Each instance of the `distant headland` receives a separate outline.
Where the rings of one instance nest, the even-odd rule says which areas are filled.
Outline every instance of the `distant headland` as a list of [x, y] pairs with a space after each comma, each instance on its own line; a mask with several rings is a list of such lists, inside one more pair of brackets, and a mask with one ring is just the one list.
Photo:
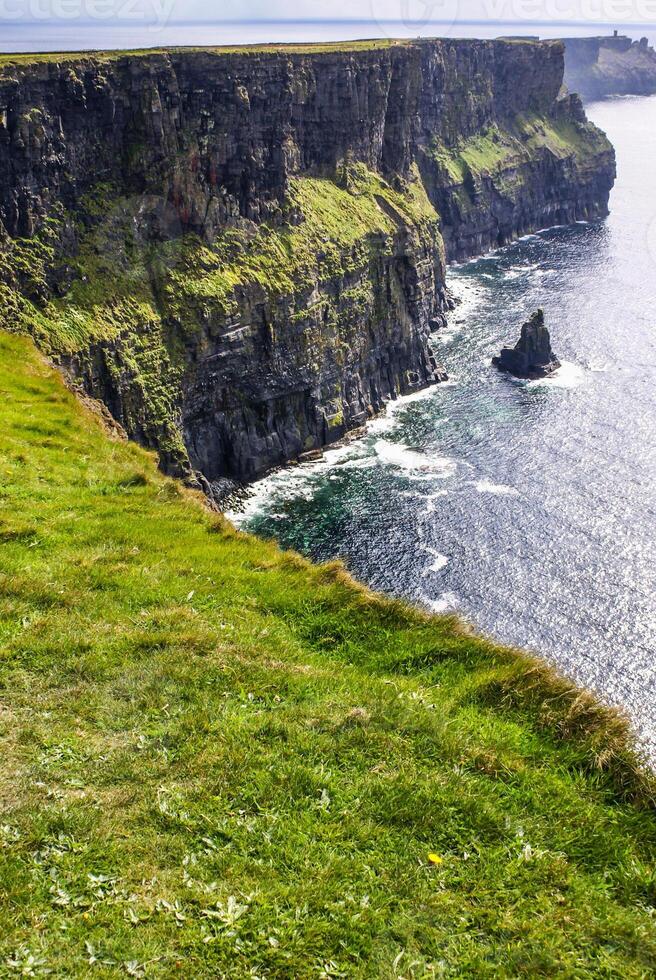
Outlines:
[[656, 51], [650, 46], [646, 37], [636, 40], [616, 32], [610, 36], [564, 38], [565, 50], [565, 83], [569, 91], [578, 93], [584, 101], [592, 101], [614, 95], [647, 95], [656, 93]]

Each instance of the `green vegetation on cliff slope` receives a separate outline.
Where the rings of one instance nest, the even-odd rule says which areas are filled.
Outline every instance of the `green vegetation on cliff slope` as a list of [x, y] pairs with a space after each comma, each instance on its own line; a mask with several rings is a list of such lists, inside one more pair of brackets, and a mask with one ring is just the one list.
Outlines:
[[[112, 340], [125, 331], [135, 332], [141, 323], [171, 318], [196, 329], [209, 315], [231, 316], [237, 311], [236, 288], [257, 283], [273, 297], [311, 291], [318, 283], [367, 267], [372, 255], [391, 249], [394, 234], [402, 227], [412, 234], [428, 233], [437, 240], [437, 216], [416, 173], [401, 190], [394, 190], [380, 177], [359, 164], [344, 166], [335, 180], [299, 177], [291, 182], [286, 214], [276, 225], [239, 222], [218, 232], [210, 245], [194, 234], [154, 244], [138, 239], [134, 228], [144, 221], [149, 205], [142, 197], [124, 198], [103, 184], [83, 200], [79, 215], [50, 220], [35, 238], [0, 242], [0, 327], [30, 333], [45, 350], [57, 354], [83, 350], [96, 340]], [[72, 219], [80, 246], [73, 255], [61, 255], [57, 238]], [[49, 297], [47, 281], [61, 277], [65, 268], [71, 286], [60, 297]], [[161, 208], [164, 202], [158, 198], [151, 207]]]
[[436, 140], [428, 151], [441, 165], [453, 181], [460, 182], [485, 175], [494, 176], [531, 161], [538, 154], [545, 151], [561, 159], [571, 158], [577, 166], [585, 166], [588, 161], [596, 159], [601, 150], [612, 152], [611, 144], [602, 132], [588, 125], [578, 124], [570, 118], [552, 118], [535, 114], [524, 113], [517, 115], [503, 130], [494, 124], [484, 131], [473, 135], [448, 148]]
[[431, 617], [358, 588], [337, 566], [316, 567], [269, 544], [240, 534], [157, 471], [153, 459], [134, 445], [112, 440], [37, 354], [29, 339], [0, 332], [0, 968], [1, 976], [376, 977], [494, 976], [647, 977], [656, 968], [656, 820], [651, 782], [636, 770], [623, 722], [535, 662], [468, 634], [455, 619]]
[[[292, 181], [284, 215], [281, 210], [278, 223], [258, 225], [244, 220], [220, 231], [210, 245], [193, 234], [154, 243], [141, 239], [136, 229], [147, 223], [148, 207], [153, 220], [177, 221], [175, 212], [162, 199], [126, 198], [102, 183], [84, 199], [78, 213], [50, 219], [33, 239], [0, 240], [0, 328], [32, 335], [42, 349], [56, 356], [77, 354], [83, 362], [94, 344], [112, 345], [112, 354], [105, 358], [105, 367], [129, 393], [125, 400], [125, 424], [147, 444], [159, 448], [184, 469], [187, 455], [177, 421], [181, 382], [190, 350], [195, 357], [203, 333], [222, 332], [240, 313], [239, 288], [255, 287], [272, 302], [287, 296], [291, 315], [302, 319], [319, 285], [358, 273], [368, 280], [371, 262], [392, 251], [398, 232], [411, 236], [429, 253], [441, 248], [438, 219], [417, 173], [396, 189], [358, 163], [344, 163], [335, 179], [299, 178]], [[62, 254], [62, 241], [69, 240], [72, 226], [77, 247], [69, 254]], [[66, 283], [53, 295], [52, 283]]]

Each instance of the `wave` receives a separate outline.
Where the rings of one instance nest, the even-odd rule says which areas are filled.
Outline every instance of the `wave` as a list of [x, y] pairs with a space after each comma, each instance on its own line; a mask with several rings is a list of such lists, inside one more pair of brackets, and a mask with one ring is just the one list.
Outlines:
[[427, 548], [426, 550], [433, 558], [433, 562], [425, 568], [423, 574], [426, 575], [432, 572], [434, 573], [442, 570], [448, 564], [449, 560], [448, 556], [443, 555], [431, 548]]
[[436, 599], [432, 600], [428, 599], [424, 600], [426, 605], [430, 608], [432, 612], [440, 614], [448, 611], [457, 609], [460, 604], [457, 595], [452, 592], [444, 592]]
[[448, 496], [448, 490], [440, 490], [424, 497], [426, 501], [426, 507], [423, 513], [429, 515], [435, 512], [435, 502], [438, 498]]
[[479, 493], [487, 493], [495, 495], [519, 497], [519, 493], [515, 487], [503, 484], [496, 484], [487, 479], [482, 479], [472, 484]]
[[[424, 470], [424, 476], [415, 475], [413, 479], [440, 477], [445, 474], [445, 461], [431, 459], [397, 444], [380, 439], [374, 445], [374, 455], [363, 437], [332, 448], [326, 448], [319, 459], [293, 465], [286, 465], [252, 484], [236, 507], [225, 512], [226, 517], [237, 526], [241, 526], [265, 508], [275, 494], [277, 500], [282, 501], [300, 497], [310, 501], [314, 495], [314, 490], [312, 478], [337, 467], [347, 469], [364, 469], [373, 466], [378, 459], [409, 471]], [[366, 435], [379, 435], [394, 428], [397, 423], [396, 414], [413, 402], [432, 398], [439, 388], [456, 384], [456, 378], [401, 396], [387, 403], [384, 411], [366, 424]], [[328, 479], [337, 479], [337, 474], [331, 474]]]
[[528, 387], [546, 386], [566, 388], [572, 388], [577, 387], [584, 383], [586, 378], [586, 372], [584, 368], [574, 362], [562, 361], [559, 369], [547, 378], [531, 380], [526, 383]]
[[449, 457], [429, 456], [412, 449], [401, 443], [395, 443], [382, 439], [378, 439], [373, 447], [378, 459], [387, 464], [424, 479], [441, 478], [448, 478], [456, 472], [456, 463]]
[[366, 434], [374, 434], [391, 429], [396, 423], [395, 416], [413, 402], [427, 400], [433, 398], [438, 390], [449, 385], [449, 381], [435, 384], [389, 401], [386, 405], [384, 411], [366, 424]]

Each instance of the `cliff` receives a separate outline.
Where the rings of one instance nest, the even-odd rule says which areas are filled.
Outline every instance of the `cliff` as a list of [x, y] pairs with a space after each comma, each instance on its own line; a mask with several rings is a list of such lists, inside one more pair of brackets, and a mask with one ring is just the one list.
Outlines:
[[478, 253], [537, 227], [604, 215], [614, 175], [614, 153], [604, 136], [587, 121], [576, 97], [560, 98], [564, 51], [558, 42], [434, 41], [277, 49], [175, 50], [148, 53], [4, 58], [0, 63], [0, 212], [2, 324], [10, 330], [27, 331], [105, 404], [133, 437], [159, 451], [164, 468], [220, 494], [222, 481], [251, 479], [272, 466], [333, 441], [394, 398], [443, 377], [430, 349], [430, 332], [443, 322], [448, 303], [444, 280], [445, 261]]
[[637, 42], [626, 36], [574, 38], [565, 39], [565, 83], [570, 91], [578, 93], [584, 101], [592, 101], [614, 95], [648, 95], [656, 92], [656, 53], [644, 37]]

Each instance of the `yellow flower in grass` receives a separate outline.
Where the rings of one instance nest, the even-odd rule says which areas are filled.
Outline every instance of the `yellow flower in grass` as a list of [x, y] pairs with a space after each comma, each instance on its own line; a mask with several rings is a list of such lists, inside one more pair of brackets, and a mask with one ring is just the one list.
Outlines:
[[443, 863], [443, 858], [438, 854], [431, 851], [428, 855], [428, 860], [431, 864], [435, 865], [439, 865]]

